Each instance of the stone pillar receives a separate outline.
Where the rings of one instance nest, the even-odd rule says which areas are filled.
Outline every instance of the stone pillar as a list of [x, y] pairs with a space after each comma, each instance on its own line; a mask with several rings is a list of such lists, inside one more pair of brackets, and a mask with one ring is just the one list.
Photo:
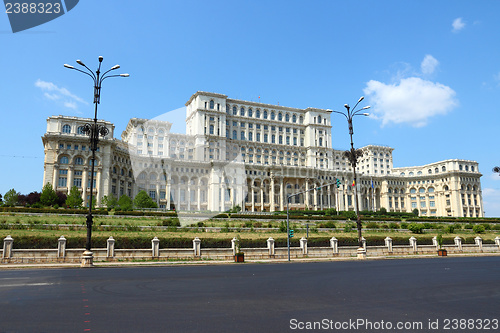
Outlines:
[[170, 194], [171, 188], [171, 182], [170, 178], [167, 179], [166, 190], [167, 210], [170, 210], [171, 202], [171, 192]]
[[237, 243], [238, 241], [236, 237], [234, 237], [231, 241], [231, 246], [233, 255], [237, 254], [236, 253]]
[[3, 254], [2, 258], [4, 259], [8, 259], [12, 257], [13, 239], [9, 234], [5, 239], [4, 237], [3, 250]]
[[260, 192], [260, 200], [261, 210], [259, 211], [263, 212], [264, 210], [264, 188], [262, 184], [261, 183]]
[[58, 240], [58, 245], [57, 258], [65, 258], [66, 254], [66, 238], [63, 236], [61, 236]]
[[196, 238], [193, 240], [193, 244], [194, 256], [196, 257], [200, 257], [201, 255], [201, 241], [198, 237], [194, 237]]
[[364, 250], [366, 251], [366, 240], [363, 236], [361, 239], [362, 241], [362, 245]]
[[115, 254], [115, 241], [111, 235], [107, 240], [107, 258], [114, 258]]
[[483, 249], [483, 247], [482, 244], [483, 246], [482, 238], [478, 236], [473, 240], [475, 240], [475, 244], [478, 246], [480, 251], [484, 250]]
[[155, 236], [152, 240], [152, 257], [154, 258], [158, 258], [159, 256], [159, 239]]
[[327, 196], [327, 207], [330, 208], [332, 207], [331, 198], [331, 185], [330, 185], [326, 188], [328, 189]]
[[330, 242], [333, 252], [333, 254], [337, 254], [339, 253], [338, 246], [338, 239], [337, 239], [334, 237], [333, 236], [330, 240]]
[[[255, 194], [254, 192], [255, 188], [252, 184], [251, 189], [251, 211], [254, 212], [255, 212]], [[253, 180], [252, 183], [253, 185]]]
[[269, 251], [269, 255], [272, 256], [276, 255], [275, 254], [275, 240], [271, 237], [267, 239], [267, 247]]
[[457, 236], [454, 238], [454, 242], [457, 247], [458, 250], [461, 251], [462, 251], [462, 238], [458, 236]]
[[413, 236], [409, 239], [410, 245], [412, 248], [413, 252], [417, 252], [417, 239]]
[[391, 253], [393, 252], [393, 243], [391, 238], [389, 237], [387, 237], [383, 240], [385, 240], [385, 245], [388, 249], [388, 252]]
[[437, 240], [437, 236], [435, 236], [432, 238], [432, 242], [433, 246], [437, 247], [435, 248], [438, 249], [439, 249], [439, 245]]
[[303, 237], [300, 240], [300, 247], [302, 250], [302, 254], [307, 255], [308, 251], [307, 250], [307, 238]]
[[495, 244], [499, 247], [500, 250], [500, 237], [496, 236], [494, 240], [495, 240]]

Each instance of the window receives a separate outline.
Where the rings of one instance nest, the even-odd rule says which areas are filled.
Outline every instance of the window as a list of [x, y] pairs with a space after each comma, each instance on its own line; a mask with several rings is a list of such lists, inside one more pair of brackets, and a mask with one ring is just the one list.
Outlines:
[[268, 114], [267, 110], [264, 110], [263, 114], [263, 118], [266, 119], [268, 119]]
[[75, 186], [79, 188], [81, 188], [82, 183], [82, 179], [80, 178], [74, 178], [73, 182], [73, 186]]
[[235, 141], [237, 138], [237, 131], [235, 130], [233, 130], [233, 134], [232, 137]]
[[253, 111], [250, 107], [248, 110], [248, 117], [252, 117], [253, 115]]
[[282, 121], [282, 117], [283, 119], [282, 115], [281, 111], [278, 115], [278, 121]]
[[66, 124], [66, 126], [65, 124], [62, 128], [62, 132], [65, 133], [71, 133], [71, 126]]
[[290, 121], [290, 115], [287, 113], [285, 116], [285, 121], [288, 122]]
[[268, 141], [268, 134], [264, 134], [264, 142], [267, 143]]
[[248, 140], [251, 141], [253, 141], [253, 132], [249, 132], [248, 136]]
[[244, 116], [245, 114], [245, 109], [242, 107], [241, 106], [240, 112], [240, 116]]
[[209, 130], [209, 134], [213, 135], [214, 133], [214, 125], [210, 125]]
[[234, 105], [232, 111], [233, 115], [237, 115], [237, 107], [235, 106]]
[[66, 187], [67, 185], [67, 178], [65, 177], [59, 177], [58, 180], [58, 186], [61, 187]]
[[259, 142], [261, 141], [261, 135], [262, 134], [258, 133], [256, 135], [256, 141]]
[[75, 161], [74, 164], [77, 165], [83, 165], [83, 158], [79, 157], [78, 157], [74, 159], [76, 160]]
[[321, 124], [322, 120], [321, 116], [319, 115], [317, 119], [318, 123]]
[[[154, 200], [155, 198], [156, 200], [156, 191], [149, 191], [149, 194], [150, 198]], [[212, 101], [211, 102], [212, 104]]]
[[296, 123], [297, 119], [297, 116], [294, 114], [292, 117], [292, 122], [295, 123]]
[[59, 161], [60, 164], [68, 164], [69, 162], [69, 160], [67, 156], [62, 156]]
[[210, 109], [214, 109], [214, 102], [212, 99], [209, 104]]
[[274, 111], [271, 111], [271, 120], [275, 120], [275, 115]]
[[256, 118], [260, 118], [260, 110], [258, 109], [257, 108], [255, 116]]
[[279, 144], [283, 144], [283, 137], [281, 134], [279, 137]]
[[245, 132], [242, 131], [240, 134], [240, 138], [241, 140], [245, 140]]

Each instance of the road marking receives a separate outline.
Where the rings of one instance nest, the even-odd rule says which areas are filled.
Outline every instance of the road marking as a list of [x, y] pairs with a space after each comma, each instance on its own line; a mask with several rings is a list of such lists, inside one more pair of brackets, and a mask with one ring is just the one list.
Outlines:
[[23, 283], [21, 284], [12, 284], [4, 285], [0, 284], [0, 288], [3, 287], [18, 287], [35, 286], [42, 286], [53, 285], [56, 283]]

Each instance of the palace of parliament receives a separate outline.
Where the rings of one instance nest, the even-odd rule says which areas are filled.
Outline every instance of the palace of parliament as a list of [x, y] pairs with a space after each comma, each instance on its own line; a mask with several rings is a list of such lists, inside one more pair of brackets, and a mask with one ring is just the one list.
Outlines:
[[[484, 217], [478, 162], [468, 160], [451, 159], [420, 166], [393, 168], [392, 147], [370, 145], [360, 148], [363, 153], [357, 164], [357, 184], [353, 185], [353, 171], [342, 151], [331, 148], [331, 110], [311, 108], [303, 109], [232, 99], [224, 94], [197, 92], [186, 102], [186, 134], [170, 133], [172, 123], [166, 121], [131, 118], [120, 139], [114, 138], [114, 124], [103, 120], [97, 121], [108, 128], [109, 134], [100, 140], [96, 156], [94, 182], [94, 194], [100, 206], [103, 196], [113, 195], [118, 198], [125, 194], [132, 198], [143, 189], [160, 207], [180, 211], [225, 211], [239, 205], [243, 211], [264, 211], [269, 212], [286, 210], [288, 196], [300, 192], [306, 193], [290, 197], [290, 209], [311, 210], [334, 208], [341, 210], [355, 210], [354, 186], [357, 186], [359, 209], [375, 211], [383, 208], [393, 212], [410, 212], [417, 208], [421, 216]], [[43, 184], [50, 182], [57, 191], [67, 193], [74, 185], [81, 190], [85, 206], [90, 200], [91, 152], [89, 148], [89, 138], [81, 129], [93, 119], [64, 116], [52, 116], [47, 119], [47, 130], [42, 138], [45, 155]], [[335, 185], [338, 178], [341, 186]]]

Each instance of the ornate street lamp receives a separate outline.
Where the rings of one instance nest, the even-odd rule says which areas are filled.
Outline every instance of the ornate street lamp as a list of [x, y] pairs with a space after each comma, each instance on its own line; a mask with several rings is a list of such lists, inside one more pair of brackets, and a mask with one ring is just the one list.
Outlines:
[[358, 158], [362, 156], [362, 151], [358, 149], [354, 149], [353, 140], [353, 117], [358, 115], [363, 116], [368, 116], [368, 113], [363, 113], [361, 112], [370, 108], [370, 106], [366, 106], [360, 109], [356, 110], [356, 108], [360, 102], [365, 98], [361, 97], [351, 111], [351, 109], [348, 104], [343, 105], [347, 111], [346, 113], [337, 111], [333, 111], [333, 112], [344, 115], [346, 118], [348, 123], [351, 145], [351, 149], [344, 152], [344, 156], [348, 159], [353, 169], [354, 188], [355, 202], [355, 206], [357, 219], [358, 239], [358, 247], [357, 254], [360, 259], [366, 258], [366, 252], [364, 249], [362, 239], [362, 231], [361, 218], [359, 212], [359, 206], [357, 189], [357, 185], [356, 167]]
[[99, 136], [105, 137], [109, 133], [109, 129], [102, 125], [97, 125], [97, 111], [100, 100], [101, 86], [104, 79], [112, 77], [128, 77], [130, 74], [105, 75], [110, 72], [121, 67], [118, 65], [114, 66], [101, 75], [101, 65], [103, 60], [103, 56], [99, 56], [99, 65], [95, 73], [91, 70], [80, 60], [76, 60], [77, 63], [85, 69], [83, 70], [79, 69], [64, 63], [64, 67], [78, 71], [91, 77], [94, 84], [94, 95], [95, 113], [93, 123], [88, 123], [83, 126], [82, 132], [90, 137], [90, 148], [92, 152], [91, 174], [90, 185], [90, 195], [89, 210], [86, 221], [87, 229], [86, 249], [83, 255], [81, 267], [93, 267], [93, 254], [91, 251], [91, 237], [93, 221], [92, 208], [94, 195], [93, 191], [94, 179], [95, 154], [99, 140]]

